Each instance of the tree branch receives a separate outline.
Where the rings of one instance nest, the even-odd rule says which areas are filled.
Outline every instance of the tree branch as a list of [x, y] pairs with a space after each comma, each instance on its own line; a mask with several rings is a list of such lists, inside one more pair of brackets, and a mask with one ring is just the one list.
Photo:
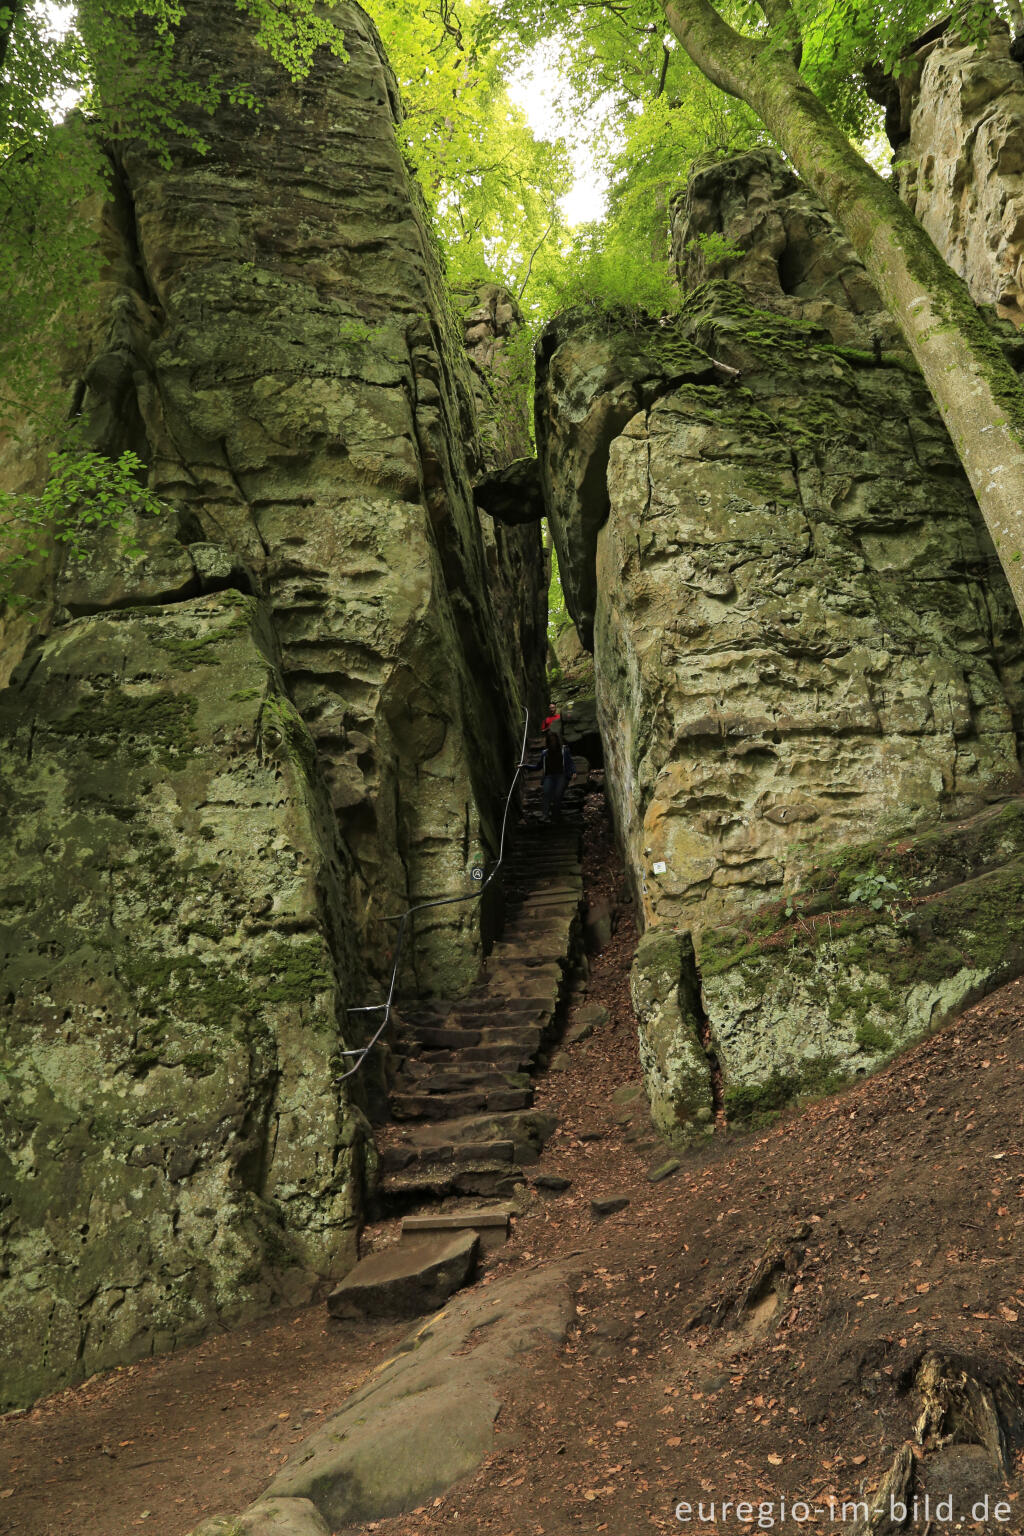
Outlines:
[[518, 291], [517, 298], [521, 300], [530, 277], [534, 260], [554, 226], [555, 220], [554, 215], [531, 253], [525, 275]]
[[790, 0], [756, 0], [773, 32], [791, 47], [793, 62], [798, 69], [802, 58], [802, 39], [799, 20]]
[[663, 44], [663, 56], [657, 89], [655, 93], [655, 98], [660, 97], [665, 89], [667, 74], [671, 57], [671, 51], [667, 46]]
[[763, 51], [763, 45], [744, 37], [727, 24], [708, 0], [662, 0], [666, 18], [673, 32], [702, 73], [727, 94], [742, 99], [748, 71]]

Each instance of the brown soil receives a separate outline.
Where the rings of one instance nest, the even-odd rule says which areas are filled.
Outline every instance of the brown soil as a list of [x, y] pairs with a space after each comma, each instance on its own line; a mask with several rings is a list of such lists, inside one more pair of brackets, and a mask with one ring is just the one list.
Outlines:
[[[761, 1134], [720, 1134], [663, 1183], [649, 1184], [645, 1172], [663, 1156], [655, 1146], [644, 1151], [614, 1119], [610, 1094], [637, 1076], [635, 1036], [628, 996], [628, 966], [635, 941], [600, 796], [588, 799], [586, 870], [590, 895], [603, 889], [620, 902], [611, 945], [594, 962], [584, 1001], [605, 1003], [611, 1021], [570, 1051], [571, 1067], [543, 1078], [538, 1101], [561, 1119], [541, 1168], [573, 1180], [566, 1194], [531, 1193], [509, 1244], [481, 1282], [575, 1252], [579, 1271], [579, 1328], [563, 1352], [531, 1358], [498, 1419], [496, 1452], [477, 1475], [425, 1510], [369, 1526], [383, 1536], [430, 1536], [442, 1530], [524, 1536], [580, 1530], [624, 1536], [651, 1530], [687, 1530], [672, 1515], [677, 1501], [806, 1499], [817, 1506], [873, 1489], [912, 1427], [918, 1404], [909, 1388], [915, 1364], [932, 1347], [993, 1363], [1012, 1379], [1024, 1379], [1024, 1141], [1024, 979], [1005, 987], [874, 1077], [842, 1095], [804, 1107]], [[114, 1536], [139, 1528], [180, 1536], [212, 1509], [236, 1511], [258, 1494], [292, 1446], [392, 1348], [408, 1327], [329, 1324], [319, 1307], [286, 1314], [179, 1354], [95, 1379], [3, 1424], [0, 1531], [21, 1536]], [[593, 1195], [628, 1193], [629, 1207], [603, 1220], [593, 1215]], [[1013, 1489], [1006, 1533], [1024, 1531]], [[758, 1272], [766, 1281], [744, 1310], [738, 1306]], [[732, 1518], [702, 1529], [757, 1530]], [[805, 1528], [839, 1530], [826, 1516]]]

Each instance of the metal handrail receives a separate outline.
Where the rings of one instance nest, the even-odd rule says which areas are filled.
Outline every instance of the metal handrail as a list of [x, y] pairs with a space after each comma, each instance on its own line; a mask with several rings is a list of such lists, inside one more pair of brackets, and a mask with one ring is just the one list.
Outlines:
[[334, 1080], [338, 1084], [356, 1073], [390, 1022], [408, 920], [417, 912], [445, 905], [480, 899], [500, 868], [504, 858], [507, 824], [513, 793], [525, 763], [525, 755], [529, 726], [529, 712], [525, 709], [523, 740], [518, 762], [506, 799], [502, 821], [498, 858], [487, 877], [479, 883], [478, 889], [459, 895], [436, 898], [416, 904], [402, 913], [388, 919], [399, 923], [394, 962], [386, 1002], [375, 1005], [364, 1005], [347, 1009], [347, 1013], [383, 1011], [384, 1017], [370, 1040], [360, 1048], [341, 1051], [341, 1055], [359, 1057], [352, 1066]]

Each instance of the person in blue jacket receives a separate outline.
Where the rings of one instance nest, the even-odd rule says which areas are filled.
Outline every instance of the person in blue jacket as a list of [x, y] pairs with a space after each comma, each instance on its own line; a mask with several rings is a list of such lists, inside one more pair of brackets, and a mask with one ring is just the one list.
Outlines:
[[567, 784], [575, 775], [575, 766], [568, 748], [554, 731], [548, 730], [545, 735], [545, 745], [538, 762], [521, 764], [525, 769], [542, 771], [542, 820], [547, 821], [553, 820], [557, 822], [561, 820], [561, 804]]

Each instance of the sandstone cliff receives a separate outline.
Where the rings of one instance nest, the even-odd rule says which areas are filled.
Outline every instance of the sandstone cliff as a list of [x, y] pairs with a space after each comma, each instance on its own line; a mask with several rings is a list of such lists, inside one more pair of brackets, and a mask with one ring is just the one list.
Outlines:
[[[137, 144], [112, 151], [114, 200], [103, 216], [107, 268], [75, 396], [91, 442], [109, 452], [136, 447], [168, 512], [138, 528], [138, 556], [105, 539], [57, 583], [53, 624], [44, 623], [0, 698], [4, 751], [0, 819], [7, 873], [0, 927], [4, 1139], [1, 1316], [9, 1403], [107, 1364], [131, 1359], [310, 1288], [351, 1263], [368, 1157], [366, 1123], [341, 1074], [366, 1025], [346, 1008], [379, 1000], [395, 928], [388, 919], [419, 897], [470, 891], [470, 868], [493, 855], [496, 808], [518, 743], [522, 698], [537, 662], [512, 654], [534, 618], [543, 575], [535, 540], [489, 556], [470, 488], [477, 432], [461, 334], [395, 134], [398, 96], [374, 29], [355, 3], [337, 7], [349, 58], [323, 57], [296, 87], [257, 50], [230, 0], [209, 0], [186, 17], [179, 52], [185, 71], [252, 82], [261, 112], [226, 106], [201, 127], [209, 152], [178, 147], [172, 169]], [[441, 909], [415, 931], [404, 986], [456, 990], [474, 977], [482, 954], [481, 907], [472, 903]], [[377, 1057], [365, 1091], [380, 1092]]]
[[889, 88], [901, 97], [901, 107], [890, 124], [896, 174], [901, 193], [948, 263], [966, 281], [976, 303], [994, 306], [999, 316], [1024, 325], [1024, 73], [1019, 62], [1010, 56], [1010, 35], [1004, 23], [997, 22], [984, 49], [965, 44], [950, 32], [928, 39], [911, 60], [911, 73]]
[[[712, 1094], [705, 1049], [718, 1056], [727, 1104], [738, 1114], [780, 1101], [798, 1087], [866, 1071], [969, 994], [1019, 965], [1018, 937], [997, 932], [1006, 889], [985, 891], [985, 911], [932, 909], [932, 937], [915, 928], [923, 913], [890, 916], [897, 894], [910, 898], [963, 878], [964, 858], [909, 853], [908, 833], [982, 811], [988, 798], [1017, 786], [1024, 649], [1019, 621], [954, 453], [929, 397], [853, 255], [823, 210], [774, 155], [759, 151], [695, 173], [676, 218], [674, 246], [688, 295], [678, 321], [623, 323], [573, 313], [552, 322], [541, 341], [537, 435], [568, 602], [585, 638], [591, 626], [610, 795], [649, 938], [640, 947], [635, 986], [649, 1091], [658, 1124], [684, 1138], [709, 1119]], [[1020, 855], [1019, 816], [977, 834], [989, 849], [984, 869]], [[815, 887], [815, 921], [798, 923], [799, 891]], [[704, 254], [724, 237], [732, 251], [709, 270]], [[827, 910], [857, 912], [849, 937]]]

